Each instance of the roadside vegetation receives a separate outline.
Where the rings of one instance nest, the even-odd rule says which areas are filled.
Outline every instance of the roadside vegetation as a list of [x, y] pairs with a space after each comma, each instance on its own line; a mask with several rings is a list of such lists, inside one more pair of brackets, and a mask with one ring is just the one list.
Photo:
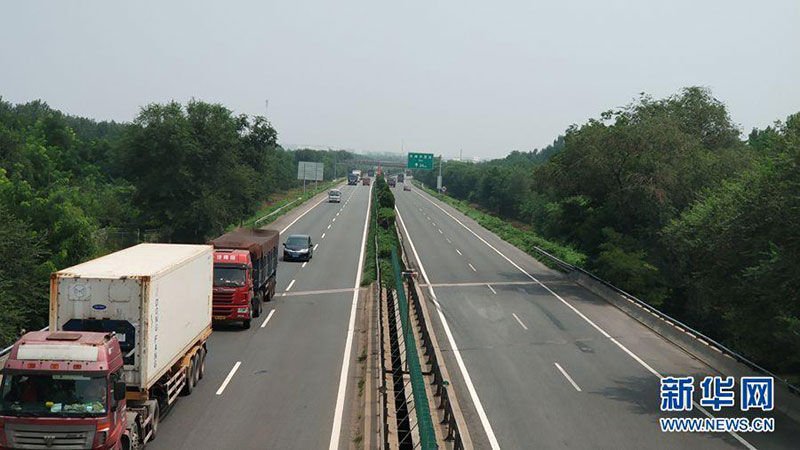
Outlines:
[[[382, 175], [377, 175], [373, 181], [375, 185], [372, 191], [372, 218], [369, 225], [368, 240], [362, 285], [370, 284], [377, 279], [377, 274], [375, 258], [376, 250], [384, 285], [389, 286], [394, 285], [394, 274], [391, 261], [391, 255], [393, 248], [399, 254], [399, 241], [395, 227], [395, 213], [394, 208], [395, 200], [390, 188]], [[377, 235], [377, 250], [374, 244]]]
[[[306, 150], [288, 151], [277, 145], [277, 132], [264, 118], [238, 115], [221, 105], [199, 101], [145, 105], [132, 123], [98, 121], [67, 115], [39, 101], [16, 105], [0, 100], [0, 261], [0, 347], [10, 344], [22, 329], [39, 329], [47, 323], [49, 273], [142, 241], [202, 243], [253, 215], [289, 190], [299, 187], [296, 161], [325, 162], [325, 182], [333, 179], [335, 162], [359, 157], [349, 152]], [[340, 177], [347, 167], [339, 167]]]
[[[444, 162], [443, 177], [450, 203], [525, 251], [532, 242], [557, 242], [552, 253], [593, 272], [776, 372], [797, 378], [800, 373], [800, 171], [800, 113], [760, 130], [754, 129], [745, 140], [723, 104], [706, 89], [693, 87], [661, 100], [643, 96], [626, 107], [608, 111], [580, 126], [573, 125], [549, 147], [540, 152], [514, 152], [504, 159], [478, 163]], [[432, 188], [436, 184], [436, 173], [419, 171], [414, 176]], [[513, 219], [533, 231], [515, 230], [509, 223]], [[494, 217], [469, 208], [470, 204]]]

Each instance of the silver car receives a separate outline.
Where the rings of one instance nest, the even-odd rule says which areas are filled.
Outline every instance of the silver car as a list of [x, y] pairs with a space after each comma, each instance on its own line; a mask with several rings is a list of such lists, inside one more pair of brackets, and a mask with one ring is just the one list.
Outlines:
[[329, 202], [334, 202], [338, 203], [342, 200], [341, 199], [342, 194], [340, 190], [334, 189], [330, 191], [329, 190], [328, 196]]

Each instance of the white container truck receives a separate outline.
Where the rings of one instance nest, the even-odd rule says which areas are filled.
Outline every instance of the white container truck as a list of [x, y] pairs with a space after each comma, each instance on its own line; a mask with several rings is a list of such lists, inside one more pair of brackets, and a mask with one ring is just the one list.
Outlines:
[[213, 269], [213, 247], [208, 245], [142, 244], [56, 272], [51, 276], [50, 309], [50, 330], [115, 332], [123, 358], [122, 380], [126, 385], [127, 414], [130, 439], [143, 444], [155, 437], [160, 413], [173, 404], [181, 392], [188, 395], [203, 375], [207, 350], [206, 342], [211, 333]]

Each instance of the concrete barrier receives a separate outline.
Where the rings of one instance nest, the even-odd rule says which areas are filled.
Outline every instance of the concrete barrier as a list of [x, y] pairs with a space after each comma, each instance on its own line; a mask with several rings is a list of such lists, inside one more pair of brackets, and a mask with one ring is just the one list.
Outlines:
[[[571, 280], [607, 301], [664, 338], [725, 376], [732, 376], [738, 378], [745, 376], [763, 376], [764, 374], [752, 369], [708, 342], [642, 306], [638, 303], [620, 294], [611, 288], [578, 270], [570, 270], [567, 275]], [[775, 409], [784, 413], [796, 421], [800, 422], [800, 395], [792, 393], [786, 385], [776, 379], [775, 386]]]

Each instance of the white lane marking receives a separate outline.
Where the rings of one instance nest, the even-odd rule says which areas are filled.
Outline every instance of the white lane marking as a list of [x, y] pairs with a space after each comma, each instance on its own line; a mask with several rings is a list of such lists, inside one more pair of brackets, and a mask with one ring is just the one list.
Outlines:
[[427, 284], [430, 295], [433, 302], [436, 307], [438, 315], [444, 329], [450, 345], [469, 393], [492, 449], [499, 450], [500, 447], [482, 404], [472, 381], [443, 312], [441, 306], [438, 301], [428, 276], [405, 225], [398, 208], [395, 206], [397, 217], [407, 238], [413, 253], [419, 265], [421, 273]]
[[[342, 363], [342, 367], [339, 381], [338, 392], [333, 423], [329, 445], [329, 450], [337, 450], [339, 447], [348, 376], [353, 343], [353, 337], [355, 333], [355, 324], [357, 309], [359, 290], [364, 262], [366, 241], [371, 208], [371, 195], [368, 195], [368, 199], [367, 212], [363, 228], [361, 249], [360, 250], [350, 314]], [[367, 193], [371, 194], [372, 184]]]
[[327, 227], [327, 229], [330, 229], [332, 225], [333, 224], [329, 224]]
[[446, 240], [448, 243], [452, 243], [452, 241], [448, 238], [446, 238]]
[[310, 207], [300, 215], [296, 218], [280, 231], [281, 234], [285, 233], [288, 228], [290, 227], [314, 208], [326, 200], [324, 197], [322, 200]]
[[441, 234], [443, 234], [442, 230], [437, 228], [438, 232]]
[[308, 262], [307, 261], [303, 263], [301, 267], [302, 268], [304, 268], [306, 266]]
[[477, 272], [476, 268], [470, 263], [468, 263], [468, 266], [475, 272]]
[[319, 244], [315, 244], [314, 248], [312, 249], [315, 251], [316, 251], [318, 246], [319, 246]]
[[556, 367], [562, 374], [572, 385], [576, 390], [576, 391], [581, 392], [581, 389], [568, 373], [556, 362], [554, 363]]
[[321, 239], [324, 239], [326, 235], [326, 233], [324, 233], [321, 235]]
[[222, 394], [241, 364], [241, 362], [237, 361], [223, 382], [219, 388], [216, 392], [216, 395], [220, 395]]
[[341, 212], [337, 212], [336, 217], [338, 217], [340, 213]]
[[497, 293], [490, 284], [486, 284], [487, 287], [496, 295]]
[[456, 249], [456, 251], [460, 256], [464, 256], [463, 255], [460, 251], [461, 250]]
[[291, 281], [285, 290], [285, 291], [289, 291], [295, 283], [295, 281], [297, 280], [293, 279]]
[[332, 222], [335, 222], [336, 220], [335, 216], [332, 220]]
[[435, 226], [436, 226], [435, 222], [432, 222], [432, 225]]
[[426, 219], [430, 221], [431, 219], [429, 216], [425, 216], [428, 218]]
[[523, 329], [528, 330], [528, 328], [515, 313], [512, 312], [512, 315]]
[[[457, 218], [428, 198], [424, 196], [417, 191], [413, 191], [443, 212], [476, 237], [517, 269], [546, 290], [609, 340], [639, 363], [643, 367], [660, 379], [664, 377], [661, 374], [609, 334], [571, 304], [564, 299], [509, 258], [467, 226]], [[757, 450], [754, 446], [734, 432], [728, 433], [750, 450]], [[711, 414], [704, 410], [702, 411], [710, 418], [714, 418]]]
[[261, 325], [260, 328], [264, 328], [267, 324], [275, 312], [275, 309], [272, 309], [269, 313], [268, 315]]

